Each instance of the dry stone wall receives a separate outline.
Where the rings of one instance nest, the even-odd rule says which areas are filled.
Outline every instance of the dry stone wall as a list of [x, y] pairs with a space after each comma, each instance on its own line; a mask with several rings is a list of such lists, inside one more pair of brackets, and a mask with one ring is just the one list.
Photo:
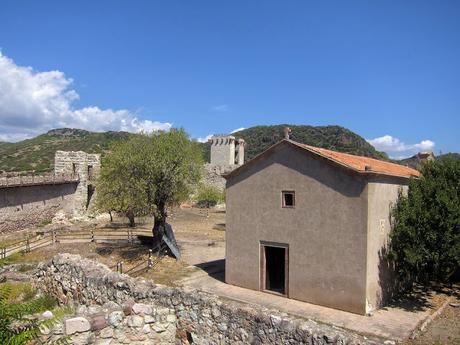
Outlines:
[[156, 285], [152, 282], [134, 278], [111, 271], [107, 266], [70, 254], [58, 254], [50, 262], [40, 265], [35, 275], [34, 283], [37, 287], [59, 299], [61, 303], [74, 304], [77, 315], [70, 316], [54, 329], [50, 331], [56, 334], [70, 334], [75, 344], [253, 344], [378, 344], [385, 342], [381, 339], [372, 339], [335, 327], [317, 323], [312, 320], [297, 319], [275, 311], [224, 300], [212, 295], [194, 290]]

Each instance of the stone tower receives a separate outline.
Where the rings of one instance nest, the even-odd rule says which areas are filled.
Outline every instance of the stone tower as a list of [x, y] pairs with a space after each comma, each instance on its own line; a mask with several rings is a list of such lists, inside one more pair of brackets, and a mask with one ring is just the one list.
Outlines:
[[235, 139], [235, 137], [230, 135], [220, 136], [214, 136], [209, 140], [211, 144], [211, 157], [210, 164], [216, 166], [227, 166], [240, 165], [244, 164], [244, 145], [245, 143], [243, 139]]
[[72, 209], [75, 215], [83, 215], [90, 208], [93, 195], [95, 191], [94, 183], [95, 179], [99, 172], [101, 165], [100, 154], [91, 154], [81, 151], [56, 151], [54, 168], [55, 174], [73, 174], [79, 176], [79, 182], [74, 196]]

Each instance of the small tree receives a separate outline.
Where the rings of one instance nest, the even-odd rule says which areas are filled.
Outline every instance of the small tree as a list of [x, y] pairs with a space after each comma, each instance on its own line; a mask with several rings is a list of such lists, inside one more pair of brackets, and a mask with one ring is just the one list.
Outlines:
[[112, 210], [125, 213], [130, 219], [130, 223], [134, 226], [134, 216], [143, 215], [154, 215], [154, 222], [153, 233], [156, 238], [161, 238], [165, 230], [167, 214], [166, 206], [180, 202], [188, 197], [193, 186], [199, 181], [203, 162], [201, 149], [197, 143], [191, 141], [183, 129], [173, 129], [168, 132], [155, 132], [149, 135], [143, 134], [137, 135], [125, 142], [116, 144], [106, 158], [102, 166], [97, 188], [99, 209]]
[[391, 234], [391, 243], [388, 257], [393, 263], [400, 282], [410, 285], [414, 282], [425, 284], [431, 281], [443, 282], [447, 280], [460, 265], [460, 160], [446, 158], [439, 161], [425, 163], [422, 167], [422, 178], [411, 180], [407, 197], [401, 194], [393, 212], [394, 228]]
[[109, 212], [114, 211], [125, 214], [128, 219], [131, 227], [135, 227], [135, 216], [140, 216], [153, 213], [154, 205], [148, 202], [147, 195], [144, 191], [147, 189], [146, 172], [146, 167], [145, 148], [148, 144], [148, 137], [144, 135], [137, 135], [124, 142], [118, 142], [113, 145], [110, 152], [104, 160], [102, 166], [99, 177], [97, 181], [96, 208], [100, 210]]
[[224, 196], [222, 191], [218, 188], [212, 185], [205, 184], [201, 184], [199, 187], [196, 199], [199, 207], [204, 207], [209, 208], [224, 200]]

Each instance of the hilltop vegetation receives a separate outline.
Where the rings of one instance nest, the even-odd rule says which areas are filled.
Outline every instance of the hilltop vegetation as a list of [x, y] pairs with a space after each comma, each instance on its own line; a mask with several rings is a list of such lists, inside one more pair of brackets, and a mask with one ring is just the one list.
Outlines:
[[[76, 129], [62, 128], [64, 129], [55, 129], [31, 139], [13, 143], [0, 142], [0, 172], [33, 172], [38, 174], [53, 170], [54, 155], [57, 150], [76, 151], [80, 150], [90, 153], [100, 153], [104, 156], [112, 143], [129, 139], [133, 134], [125, 132], [105, 132], [99, 133]], [[232, 134], [236, 137], [244, 139], [247, 143], [246, 150], [246, 161], [262, 152], [272, 145], [284, 138], [284, 127], [289, 126], [292, 130], [291, 139], [302, 143], [352, 154], [367, 156], [379, 159], [388, 159], [386, 154], [378, 151], [363, 138], [350, 130], [339, 126], [325, 126], [287, 125], [283, 124], [268, 126], [255, 126]], [[201, 144], [205, 161], [209, 161], [210, 155], [210, 144]]]
[[[251, 159], [284, 138], [284, 127], [290, 127], [292, 131], [290, 138], [295, 141], [310, 145], [356, 155], [366, 156], [374, 158], [388, 160], [388, 156], [385, 153], [378, 151], [363, 138], [355, 133], [345, 128], [338, 126], [320, 126], [292, 125], [280, 124], [282, 125], [260, 126], [256, 126], [239, 131], [232, 134], [237, 138], [241, 138], [245, 140], [247, 144], [245, 151], [245, 161]], [[208, 162], [210, 147], [207, 143], [205, 150], [205, 157]]]
[[57, 150], [77, 151], [80, 150], [90, 153], [105, 153], [113, 141], [119, 141], [129, 138], [131, 134], [124, 132], [109, 132], [97, 133], [84, 130], [63, 128], [52, 130], [36, 137], [15, 143], [0, 143], [0, 172], [14, 172], [12, 171], [42, 173], [53, 169], [54, 155]]

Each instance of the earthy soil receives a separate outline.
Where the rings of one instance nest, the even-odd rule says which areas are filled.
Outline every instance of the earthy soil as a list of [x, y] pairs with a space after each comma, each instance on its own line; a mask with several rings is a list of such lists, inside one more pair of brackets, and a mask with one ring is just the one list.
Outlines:
[[456, 345], [460, 344], [460, 290], [458, 287], [453, 291], [453, 295], [450, 303], [446, 307], [441, 314], [434, 319], [423, 332], [418, 333], [415, 339], [408, 340], [404, 345], [420, 345], [424, 344], [449, 345]]
[[[7, 259], [5, 263], [23, 263], [32, 264], [48, 260], [58, 253], [66, 252], [75, 254], [104, 263], [115, 271], [119, 262], [123, 262], [123, 272], [135, 276], [140, 276], [150, 279], [159, 284], [174, 285], [176, 281], [187, 277], [200, 269], [202, 263], [224, 258], [225, 212], [213, 210], [208, 212], [202, 209], [191, 208], [177, 209], [172, 211], [169, 221], [172, 226], [183, 256], [182, 260], [176, 260], [168, 256], [158, 256], [154, 252], [152, 258], [153, 268], [147, 269], [148, 258], [151, 245], [151, 239], [149, 233], [153, 225], [153, 221], [144, 219], [139, 220], [138, 229], [146, 230], [147, 236], [143, 236], [134, 244], [130, 245], [126, 243], [58, 243], [24, 254], [15, 254]], [[127, 231], [127, 224], [122, 223], [123, 219], [115, 219], [116, 222], [109, 224], [93, 224], [99, 229], [105, 229], [122, 233]], [[78, 227], [73, 226], [74, 230], [78, 231]], [[89, 224], [84, 224], [86, 229]]]

